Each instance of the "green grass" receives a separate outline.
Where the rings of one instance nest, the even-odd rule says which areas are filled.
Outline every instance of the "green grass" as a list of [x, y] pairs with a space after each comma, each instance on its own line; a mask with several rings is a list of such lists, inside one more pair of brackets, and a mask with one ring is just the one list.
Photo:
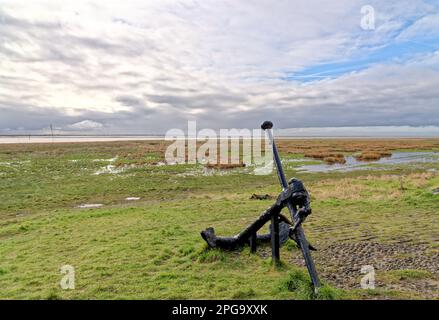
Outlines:
[[301, 270], [293, 270], [288, 273], [286, 278], [281, 280], [278, 288], [279, 292], [285, 295], [284, 297], [287, 298], [302, 300], [309, 300], [313, 299], [322, 300], [334, 300], [349, 296], [345, 291], [337, 289], [325, 284], [320, 288], [317, 293], [314, 293], [309, 276]]
[[432, 273], [424, 270], [408, 269], [404, 270], [398, 270], [388, 271], [385, 276], [387, 276], [390, 280], [394, 280], [399, 281], [409, 279], [429, 279], [433, 278], [433, 277]]
[[[251, 254], [247, 247], [233, 253], [207, 249], [198, 232], [212, 225], [220, 235], [234, 235], [261, 213], [272, 202], [249, 200], [252, 193], [277, 195], [279, 189], [276, 175], [257, 176], [239, 170], [223, 175], [203, 176], [203, 167], [192, 165], [164, 166], [139, 165], [127, 167], [122, 173], [95, 175], [98, 170], [110, 163], [93, 160], [119, 157], [117, 161], [122, 164], [134, 164], [137, 160], [131, 156], [120, 156], [136, 150], [140, 143], [120, 143], [41, 145], [17, 147], [0, 146], [0, 162], [12, 162], [0, 166], [0, 298], [39, 299], [314, 299], [365, 299], [379, 297], [414, 297], [411, 291], [379, 289], [375, 291], [338, 289], [322, 278], [324, 285], [316, 297], [312, 295], [309, 278], [305, 269], [288, 262], [291, 253], [298, 250], [290, 241], [281, 250], [282, 263], [274, 266], [267, 256], [268, 246], [258, 248], [258, 254]], [[298, 173], [294, 170], [301, 162], [290, 162], [286, 174], [302, 178], [313, 196], [313, 214], [304, 226], [312, 243], [322, 244], [362, 241], [364, 232], [371, 233], [379, 242], [388, 243], [400, 239], [410, 239], [427, 243], [434, 254], [438, 231], [439, 198], [431, 194], [432, 188], [439, 187], [439, 177], [433, 174], [419, 180], [416, 175], [426, 170], [409, 166], [400, 166], [382, 171], [363, 171], [344, 173], [312, 174]], [[76, 274], [76, 290], [62, 290], [59, 284], [62, 277], [60, 267], [67, 264], [74, 266]], [[349, 187], [360, 191], [355, 198], [331, 191], [343, 181]], [[395, 174], [404, 176], [406, 190], [393, 197], [385, 196], [397, 189], [400, 183]], [[396, 275], [417, 279], [427, 271], [406, 271]], [[100, 203], [105, 207], [94, 209], [77, 209], [77, 204]], [[142, 160], [160, 161], [160, 153], [152, 152], [141, 156]], [[141, 197], [140, 201], [128, 202], [123, 199], [130, 196]], [[301, 159], [301, 155], [288, 154], [290, 158]], [[429, 168], [439, 168], [439, 164], [428, 164]], [[361, 179], [371, 174], [377, 179]], [[383, 279], [392, 283], [394, 276]]]

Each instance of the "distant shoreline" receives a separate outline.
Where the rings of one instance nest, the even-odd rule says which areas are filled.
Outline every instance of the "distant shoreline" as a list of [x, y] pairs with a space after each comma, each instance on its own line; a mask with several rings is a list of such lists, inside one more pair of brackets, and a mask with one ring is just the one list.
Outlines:
[[[129, 141], [158, 141], [165, 140], [165, 135], [53, 135], [55, 136], [47, 135], [0, 135], [0, 144], [21, 144], [44, 143], [70, 143], [93, 142], [106, 142]], [[439, 136], [278, 136], [277, 139], [294, 140], [304, 140], [308, 139], [312, 140], [319, 139], [400, 139], [439, 139]]]

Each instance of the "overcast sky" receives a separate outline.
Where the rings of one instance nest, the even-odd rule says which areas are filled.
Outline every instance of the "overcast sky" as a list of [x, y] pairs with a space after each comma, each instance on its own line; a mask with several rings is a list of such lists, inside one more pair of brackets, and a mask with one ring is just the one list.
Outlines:
[[[124, 0], [120, 1], [0, 0], [0, 134], [47, 131], [50, 124], [60, 132], [131, 133], [163, 133], [172, 128], [185, 128], [188, 120], [198, 120], [198, 128], [255, 128], [262, 120], [271, 119], [278, 128], [388, 126], [439, 126], [439, 0], [364, 1], [360, 0], [252, 1], [247, 0], [211, 1]], [[366, 4], [375, 10], [375, 29], [364, 30], [362, 8]]]

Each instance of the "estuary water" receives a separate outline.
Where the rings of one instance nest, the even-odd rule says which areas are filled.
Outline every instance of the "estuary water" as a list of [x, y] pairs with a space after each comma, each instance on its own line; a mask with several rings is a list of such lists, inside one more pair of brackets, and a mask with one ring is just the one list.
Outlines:
[[304, 165], [297, 168], [297, 170], [307, 172], [319, 172], [342, 171], [349, 171], [367, 169], [372, 169], [376, 167], [391, 165], [411, 163], [426, 163], [439, 162], [439, 152], [427, 152], [395, 152], [389, 157], [385, 157], [375, 161], [358, 161], [354, 156], [345, 156], [346, 162], [345, 164], [325, 164], [325, 163], [309, 165]]

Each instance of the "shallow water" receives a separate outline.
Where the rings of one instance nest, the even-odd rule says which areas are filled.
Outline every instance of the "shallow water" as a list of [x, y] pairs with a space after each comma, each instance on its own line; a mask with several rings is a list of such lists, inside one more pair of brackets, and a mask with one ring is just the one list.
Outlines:
[[115, 162], [118, 158], [118, 156], [113, 157], [115, 158], [105, 159], [93, 159], [93, 162]]
[[103, 204], [81, 204], [83, 205], [78, 205], [77, 208], [83, 208], [81, 209], [92, 208], [98, 208], [103, 206]]
[[128, 197], [124, 199], [127, 201], [137, 201], [141, 199], [140, 197]]
[[117, 167], [113, 165], [108, 165], [104, 167], [103, 167], [94, 173], [94, 175], [109, 174], [117, 174], [121, 173], [126, 169], [122, 167]]
[[354, 156], [346, 156], [346, 164], [332, 164], [332, 165], [323, 163], [311, 165], [304, 165], [297, 168], [297, 170], [304, 172], [320, 172], [343, 171], [365, 170], [380, 169], [380, 167], [369, 165], [391, 165], [395, 164], [418, 163], [426, 163], [439, 162], [439, 152], [394, 152], [391, 157], [387, 157], [374, 161], [358, 161]]

